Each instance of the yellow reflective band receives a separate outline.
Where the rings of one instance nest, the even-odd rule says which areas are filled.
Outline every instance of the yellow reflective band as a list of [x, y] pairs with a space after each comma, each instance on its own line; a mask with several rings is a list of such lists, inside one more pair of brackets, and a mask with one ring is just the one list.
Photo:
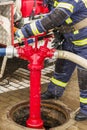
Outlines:
[[75, 35], [79, 33], [79, 30], [77, 30], [72, 33]]
[[77, 4], [79, 0], [75, 0], [76, 2]]
[[34, 35], [36, 35], [40, 34], [39, 30], [37, 29], [36, 24], [35, 22], [34, 22], [30, 24], [31, 29]]
[[54, 1], [54, 7], [57, 7], [58, 3], [57, 1]]
[[58, 6], [56, 7], [59, 7], [67, 9], [72, 13], [73, 13], [74, 6], [71, 4], [63, 2], [58, 3]]
[[72, 19], [70, 17], [66, 19], [66, 23], [68, 24], [72, 23]]
[[83, 103], [87, 103], [87, 98], [84, 98], [80, 97], [80, 102]]
[[86, 9], [87, 7], [87, 0], [82, 0], [85, 5]]
[[72, 41], [72, 43], [78, 46], [82, 46], [87, 44], [87, 37], [86, 39], [74, 41]]
[[56, 79], [53, 77], [52, 76], [51, 80], [54, 84], [62, 87], [66, 87], [67, 83], [61, 81]]

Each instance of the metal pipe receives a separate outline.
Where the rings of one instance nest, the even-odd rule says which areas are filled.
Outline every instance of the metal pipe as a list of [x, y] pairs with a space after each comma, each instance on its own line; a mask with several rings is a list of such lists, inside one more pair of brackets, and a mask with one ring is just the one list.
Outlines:
[[84, 57], [78, 56], [78, 55], [71, 52], [60, 50], [56, 50], [54, 53], [54, 57], [56, 58], [65, 59], [69, 60], [85, 68], [86, 70], [87, 68], [87, 59], [83, 58]]
[[7, 56], [4, 56], [2, 63], [0, 74], [0, 78], [2, 78], [4, 73], [7, 60]]

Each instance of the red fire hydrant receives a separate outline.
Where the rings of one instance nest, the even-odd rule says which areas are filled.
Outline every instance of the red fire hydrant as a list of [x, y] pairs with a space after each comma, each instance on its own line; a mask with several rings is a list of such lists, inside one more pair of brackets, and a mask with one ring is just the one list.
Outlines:
[[16, 48], [18, 49], [19, 57], [29, 61], [28, 69], [30, 70], [30, 106], [29, 117], [27, 121], [26, 122], [27, 127], [34, 128], [43, 128], [43, 120], [41, 118], [40, 105], [41, 101], [40, 103], [41, 83], [40, 84], [41, 76], [41, 70], [43, 67], [44, 63], [44, 59], [47, 57], [52, 57], [54, 53], [54, 51], [56, 50], [47, 48], [48, 39], [45, 39], [45, 43], [44, 46], [39, 47], [41, 48], [37, 48], [37, 38], [36, 36], [35, 48], [34, 48], [26, 43], [24, 47], [22, 48], [18, 47], [20, 48]]

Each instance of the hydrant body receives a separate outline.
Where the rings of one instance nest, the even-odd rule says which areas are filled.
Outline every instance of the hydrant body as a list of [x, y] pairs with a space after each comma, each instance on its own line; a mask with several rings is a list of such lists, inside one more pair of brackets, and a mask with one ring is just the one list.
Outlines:
[[40, 96], [41, 92], [40, 88], [41, 90], [41, 82], [40, 84], [41, 76], [41, 70], [43, 67], [44, 63], [44, 59], [47, 57], [52, 57], [54, 53], [55, 50], [53, 49], [49, 49], [47, 48], [47, 44], [48, 40], [46, 40], [44, 46], [41, 46], [38, 50], [37, 46], [37, 42], [35, 48], [32, 48], [34, 47], [28, 45], [27, 43], [25, 46], [26, 47], [20, 48], [21, 47], [17, 48], [19, 56], [19, 57], [27, 60], [31, 63], [28, 66], [29, 71], [30, 69], [30, 108], [29, 117], [27, 121], [26, 122], [27, 127], [34, 128], [43, 128], [43, 120], [41, 118], [41, 114], [40, 107], [41, 101]]
[[32, 69], [31, 67], [30, 74], [30, 116], [26, 123], [28, 127], [33, 128], [42, 128], [43, 126], [43, 120], [41, 119], [40, 104], [40, 95], [41, 89], [40, 91], [41, 87], [40, 83], [41, 75], [41, 69], [36, 69], [38, 68], [34, 69], [36, 68]]

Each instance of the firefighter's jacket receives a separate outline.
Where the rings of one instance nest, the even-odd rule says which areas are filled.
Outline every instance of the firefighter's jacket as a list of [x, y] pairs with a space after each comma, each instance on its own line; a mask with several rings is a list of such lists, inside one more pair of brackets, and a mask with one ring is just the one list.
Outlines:
[[[64, 17], [65, 19], [61, 21], [60, 19], [60, 23], [59, 21], [58, 26], [64, 25], [68, 25], [71, 26], [79, 22], [87, 17], [87, 1], [85, 0], [58, 0], [58, 2], [54, 0], [55, 2], [54, 1], [54, 6], [56, 6], [55, 9], [51, 8], [53, 9], [50, 13], [54, 12], [52, 11], [55, 10], [57, 7], [59, 10], [63, 10], [67, 15], [68, 16]], [[86, 45], [87, 43], [87, 27], [83, 28], [79, 30], [76, 30], [71, 33], [64, 33], [64, 35], [67, 40], [67, 37], [69, 41], [72, 41], [72, 43], [78, 46]], [[45, 31], [46, 31], [41, 23], [41, 20], [37, 20], [37, 21], [29, 25], [30, 24], [26, 24], [23, 28], [22, 31], [25, 37], [29, 37], [31, 35], [36, 35]], [[55, 17], [58, 19], [59, 19], [59, 17]], [[52, 4], [53, 6], [53, 3]]]

